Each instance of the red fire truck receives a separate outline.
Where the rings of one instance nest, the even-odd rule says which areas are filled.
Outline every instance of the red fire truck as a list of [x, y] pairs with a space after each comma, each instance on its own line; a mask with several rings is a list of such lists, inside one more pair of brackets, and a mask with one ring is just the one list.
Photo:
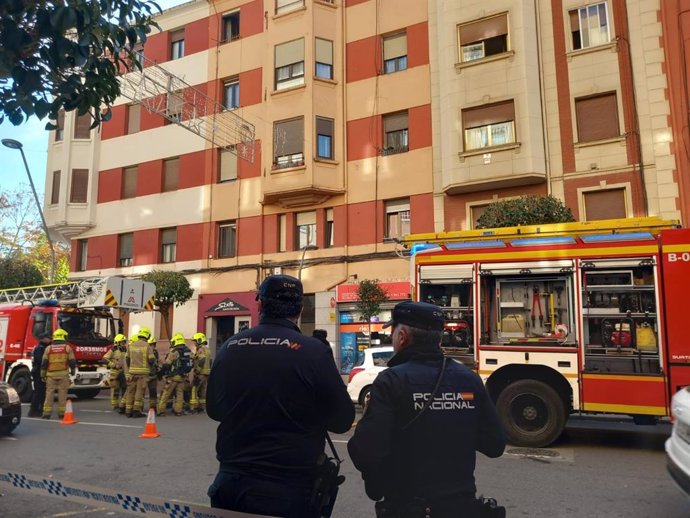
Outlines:
[[108, 370], [99, 362], [112, 345], [115, 334], [122, 331], [122, 322], [114, 318], [111, 309], [116, 308], [124, 311], [153, 309], [155, 287], [152, 283], [118, 277], [108, 277], [64, 284], [5, 290], [0, 290], [0, 380], [4, 380], [14, 386], [24, 402], [30, 401], [32, 393], [31, 370], [33, 349], [37, 343], [39, 335], [45, 332], [51, 333], [59, 327], [68, 332], [67, 342], [73, 347], [78, 364], [71, 389], [81, 398], [95, 397], [106, 384]]
[[442, 342], [446, 354], [477, 370], [495, 402], [510, 443], [534, 448], [548, 445], [560, 436], [569, 413], [628, 414], [639, 424], [652, 424], [660, 417], [669, 416], [671, 396], [682, 387], [690, 384], [690, 338], [687, 308], [690, 285], [690, 229], [680, 229], [677, 222], [650, 218], [630, 219], [407, 235], [403, 242], [412, 254], [412, 278], [414, 299], [443, 306], [447, 321]]

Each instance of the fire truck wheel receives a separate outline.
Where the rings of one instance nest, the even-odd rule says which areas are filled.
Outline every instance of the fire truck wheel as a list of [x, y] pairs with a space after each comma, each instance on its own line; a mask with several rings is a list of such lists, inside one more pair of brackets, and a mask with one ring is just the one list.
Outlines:
[[9, 382], [17, 391], [20, 397], [21, 402], [25, 403], [31, 401], [33, 390], [32, 380], [29, 369], [22, 367], [13, 372], [9, 380]]
[[507, 440], [510, 444], [526, 447], [544, 447], [554, 442], [561, 435], [566, 419], [566, 413], [563, 401], [552, 387], [542, 382], [534, 380], [521, 380], [508, 385], [500, 394], [497, 400], [497, 410], [504, 427]]

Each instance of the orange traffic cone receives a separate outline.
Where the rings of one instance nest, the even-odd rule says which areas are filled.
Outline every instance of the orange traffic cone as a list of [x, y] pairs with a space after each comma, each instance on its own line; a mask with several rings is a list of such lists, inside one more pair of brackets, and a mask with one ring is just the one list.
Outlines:
[[154, 408], [150, 408], [148, 412], [146, 424], [144, 433], [139, 435], [139, 438], [155, 438], [160, 437], [161, 434], [157, 432], [155, 420], [156, 415], [156, 411]]
[[67, 398], [66, 410], [62, 420], [58, 422], [63, 425], [72, 425], [78, 423], [74, 416], [71, 400]]

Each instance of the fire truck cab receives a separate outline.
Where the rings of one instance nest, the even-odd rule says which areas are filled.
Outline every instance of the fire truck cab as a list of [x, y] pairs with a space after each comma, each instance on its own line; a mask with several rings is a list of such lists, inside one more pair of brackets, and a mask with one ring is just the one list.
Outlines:
[[405, 236], [404, 243], [412, 253], [412, 276], [414, 299], [441, 305], [447, 317], [441, 345], [446, 354], [477, 370], [495, 402], [510, 444], [538, 447], [549, 445], [559, 437], [570, 413], [628, 414], [641, 424], [650, 424], [660, 417], [669, 415], [670, 398], [680, 387], [690, 384], [690, 342], [683, 330], [684, 306], [690, 271], [690, 230], [678, 228], [677, 222], [648, 218], [446, 232]]

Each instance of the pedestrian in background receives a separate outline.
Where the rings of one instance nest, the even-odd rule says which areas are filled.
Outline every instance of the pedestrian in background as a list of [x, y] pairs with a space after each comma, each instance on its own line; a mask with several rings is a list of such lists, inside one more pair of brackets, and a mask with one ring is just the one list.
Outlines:
[[270, 516], [293, 518], [317, 518], [321, 512], [309, 499], [318, 457], [324, 452], [326, 431], [342, 433], [350, 429], [355, 415], [354, 408], [333, 359], [330, 348], [313, 338], [302, 335], [296, 324], [303, 308], [303, 287], [297, 278], [275, 274], [263, 281], [258, 292], [260, 324], [230, 337], [217, 353], [209, 378], [207, 411], [210, 417], [219, 422], [216, 446], [220, 469], [208, 491], [212, 507]]
[[51, 419], [54, 400], [54, 394], [57, 390], [58, 398], [58, 418], [63, 419], [66, 407], [67, 392], [71, 383], [70, 374], [74, 376], [76, 369], [76, 358], [72, 349], [66, 342], [68, 334], [65, 330], [58, 328], [53, 332], [51, 344], [46, 347], [41, 362], [41, 378], [46, 384], [46, 393], [43, 406], [42, 419]]
[[42, 360], [45, 349], [51, 342], [51, 335], [47, 332], [42, 332], [38, 337], [38, 342], [32, 352], [32, 364], [31, 373], [33, 385], [33, 390], [30, 408], [28, 413], [28, 417], [41, 417], [42, 413], [42, 407], [45, 400], [46, 388], [46, 383], [42, 380], [41, 373], [41, 368]]
[[392, 319], [383, 326], [392, 328], [392, 341], [395, 354], [388, 363], [389, 368], [379, 374], [374, 382], [369, 403], [348, 444], [348, 450], [355, 467], [362, 472], [367, 495], [374, 500], [380, 500], [376, 505], [377, 516], [395, 518], [421, 518], [425, 516], [436, 518], [479, 518], [479, 508], [475, 497], [476, 489], [474, 475], [477, 450], [492, 458], [501, 456], [505, 447], [504, 435], [495, 409], [480, 377], [461, 363], [445, 358], [440, 348], [444, 319], [441, 307], [422, 302], [401, 302], [394, 307]]

